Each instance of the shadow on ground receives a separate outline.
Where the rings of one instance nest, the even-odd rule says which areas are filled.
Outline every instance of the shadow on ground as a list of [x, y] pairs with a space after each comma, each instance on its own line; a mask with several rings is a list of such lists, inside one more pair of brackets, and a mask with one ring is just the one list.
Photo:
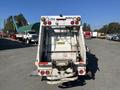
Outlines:
[[31, 44], [32, 45], [28, 44], [27, 44], [20, 42], [7, 39], [2, 39], [4, 38], [0, 39], [0, 50], [4, 50], [13, 49], [22, 48], [36, 46]]
[[87, 76], [89, 75], [83, 77], [79, 77], [77, 80], [68, 82], [62, 83], [62, 85], [57, 86], [60, 88], [64, 88], [62, 89], [66, 88], [70, 88], [73, 87], [82, 86], [86, 85], [86, 82], [84, 81], [93, 79], [94, 80], [95, 79], [95, 75], [97, 71], [100, 71], [98, 65], [98, 58], [94, 55], [90, 53], [87, 52], [87, 59], [88, 57], [87, 61], [88, 65], [87, 63], [87, 68], [91, 71], [92, 77]]

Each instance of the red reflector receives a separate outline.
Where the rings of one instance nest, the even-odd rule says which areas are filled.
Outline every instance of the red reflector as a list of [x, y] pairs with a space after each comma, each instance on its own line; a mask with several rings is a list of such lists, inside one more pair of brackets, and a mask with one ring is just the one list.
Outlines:
[[79, 24], [79, 21], [75, 21], [75, 24]]
[[53, 23], [50, 21], [48, 21], [48, 25], [51, 25]]
[[82, 70], [80, 70], [79, 73], [82, 74], [85, 72]]
[[74, 21], [71, 21], [72, 26], [74, 23]]
[[39, 65], [47, 65], [49, 63], [47, 62], [39, 62]]
[[43, 71], [41, 71], [40, 74], [43, 75], [46, 73]]
[[51, 73], [48, 71], [46, 71], [46, 75], [49, 75]]

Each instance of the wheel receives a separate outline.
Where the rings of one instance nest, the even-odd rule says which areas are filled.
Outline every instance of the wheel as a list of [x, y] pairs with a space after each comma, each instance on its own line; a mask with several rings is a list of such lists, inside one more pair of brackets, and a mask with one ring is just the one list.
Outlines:
[[28, 40], [27, 38], [26, 43], [29, 44], [30, 42], [29, 38]]

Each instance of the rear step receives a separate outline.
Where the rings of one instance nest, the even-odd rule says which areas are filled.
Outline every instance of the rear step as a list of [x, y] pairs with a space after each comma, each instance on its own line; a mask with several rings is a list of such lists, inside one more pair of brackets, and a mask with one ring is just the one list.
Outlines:
[[78, 79], [78, 77], [73, 77], [71, 78], [64, 78], [58, 81], [47, 81], [47, 84], [51, 84], [52, 85], [53, 84], [57, 84], [66, 82], [73, 81]]

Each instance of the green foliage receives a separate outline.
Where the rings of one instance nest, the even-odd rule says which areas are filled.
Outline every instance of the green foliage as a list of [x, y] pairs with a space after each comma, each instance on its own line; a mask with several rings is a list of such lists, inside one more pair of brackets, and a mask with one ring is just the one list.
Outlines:
[[5, 32], [9, 33], [15, 31], [14, 24], [13, 26], [12, 16], [9, 16], [5, 24], [5, 26], [3, 30]]
[[101, 28], [96, 31], [107, 34], [116, 33], [120, 33], [120, 23], [115, 22], [111, 22], [111, 23], [105, 25]]
[[24, 14], [20, 14], [16, 16], [14, 16], [14, 17], [17, 23], [18, 28], [19, 27], [27, 25], [27, 21], [23, 15]]
[[[10, 33], [13, 32], [15, 33], [16, 32], [16, 28], [13, 22], [12, 16], [9, 16], [5, 22], [4, 28], [3, 31], [6, 32]], [[16, 23], [18, 28], [22, 26], [23, 26], [27, 25], [27, 21], [23, 15], [24, 14], [20, 14], [15, 16], [14, 15], [15, 21]]]
[[91, 28], [89, 24], [85, 23], [83, 25], [83, 31], [91, 31]]

